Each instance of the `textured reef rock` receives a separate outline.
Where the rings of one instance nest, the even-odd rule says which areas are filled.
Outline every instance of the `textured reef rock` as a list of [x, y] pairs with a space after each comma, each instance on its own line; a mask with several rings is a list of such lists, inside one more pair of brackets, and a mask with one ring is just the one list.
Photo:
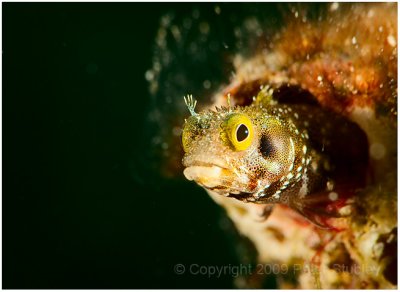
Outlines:
[[[333, 3], [326, 6], [318, 17], [310, 18], [306, 9], [293, 8], [281, 29], [270, 38], [267, 45], [261, 45], [251, 57], [245, 56], [239, 52], [234, 59], [234, 73], [227, 86], [222, 86], [212, 98], [213, 102], [208, 108], [227, 104], [226, 97], [229, 92], [235, 104], [245, 105], [250, 103], [262, 84], [272, 86], [280, 99], [284, 101], [287, 97], [312, 100], [322, 107], [335, 112], [358, 124], [368, 137], [369, 161], [367, 186], [350, 199], [339, 211], [342, 217], [333, 219], [334, 229], [322, 229], [310, 223], [293, 210], [282, 205], [276, 205], [267, 220], [259, 220], [261, 210], [259, 205], [239, 201], [210, 193], [211, 197], [223, 207], [241, 234], [251, 240], [257, 250], [259, 263], [285, 264], [291, 268], [291, 273], [278, 273], [280, 288], [322, 288], [326, 289], [345, 288], [397, 288], [397, 4], [343, 4]], [[254, 282], [238, 283], [240, 287], [259, 287]], [[153, 87], [159, 84], [153, 78]], [[173, 164], [177, 161], [171, 153]]]

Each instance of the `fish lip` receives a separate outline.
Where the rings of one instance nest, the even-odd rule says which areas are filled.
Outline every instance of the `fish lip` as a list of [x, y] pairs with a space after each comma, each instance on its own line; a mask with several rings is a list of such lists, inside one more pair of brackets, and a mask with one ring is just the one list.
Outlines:
[[205, 167], [218, 167], [225, 170], [232, 171], [228, 166], [222, 163], [209, 162], [203, 161], [197, 160], [199, 161], [195, 161], [190, 165], [185, 167], [192, 167], [196, 166]]
[[[224, 190], [228, 190], [231, 186], [231, 182], [228, 183], [226, 179], [234, 174], [234, 173], [222, 159], [222, 161], [218, 159], [213, 160], [207, 157], [207, 161], [202, 160], [198, 159], [194, 160], [186, 161], [185, 166], [183, 173], [185, 177], [189, 180], [193, 180], [201, 186], [209, 190], [215, 189], [215, 191], [224, 192]], [[228, 179], [229, 182], [232, 179]]]
[[[233, 183], [237, 177], [237, 175], [234, 169], [226, 164], [222, 163], [215, 163], [207, 162], [200, 160], [195, 161], [191, 161], [190, 165], [186, 165], [183, 173], [185, 177], [189, 180], [194, 181], [199, 185], [208, 190], [219, 194], [228, 197], [235, 195], [234, 198], [241, 194], [250, 193], [246, 185], [241, 186], [236, 183]], [[223, 178], [213, 177], [212, 173], [218, 168], [220, 172], [224, 172]], [[197, 176], [193, 174], [195, 173], [199, 171], [204, 171], [204, 169], [208, 169], [206, 175], [202, 176]], [[225, 180], [228, 176], [230, 183]]]
[[185, 168], [190, 167], [200, 166], [201, 167], [218, 167], [222, 169], [227, 170], [231, 172], [235, 172], [234, 171], [228, 164], [225, 160], [217, 156], [210, 156], [208, 157], [202, 156], [198, 157], [194, 157], [192, 158], [188, 157], [183, 159], [183, 163], [185, 167]]

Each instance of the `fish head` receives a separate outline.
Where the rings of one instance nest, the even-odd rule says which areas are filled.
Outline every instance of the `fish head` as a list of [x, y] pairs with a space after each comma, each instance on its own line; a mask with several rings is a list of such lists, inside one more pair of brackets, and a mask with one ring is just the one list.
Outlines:
[[293, 124], [279, 117], [272, 115], [265, 107], [251, 106], [228, 108], [222, 107], [212, 111], [208, 110], [198, 113], [194, 113], [194, 107], [190, 110], [192, 114], [184, 123], [182, 135], [182, 143], [185, 154], [183, 158], [184, 174], [187, 179], [192, 180], [207, 189], [223, 195], [236, 194], [250, 194], [259, 192], [266, 189], [274, 183], [286, 183], [288, 175], [290, 179], [300, 179], [290, 172], [302, 161], [304, 154], [302, 150], [304, 142]]

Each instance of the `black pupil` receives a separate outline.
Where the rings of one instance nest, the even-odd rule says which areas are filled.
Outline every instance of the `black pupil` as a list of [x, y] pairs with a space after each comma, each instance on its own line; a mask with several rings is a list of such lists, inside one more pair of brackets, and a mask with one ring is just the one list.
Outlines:
[[248, 137], [249, 133], [249, 131], [247, 127], [243, 124], [241, 124], [238, 128], [236, 134], [238, 142], [240, 142], [244, 140]]

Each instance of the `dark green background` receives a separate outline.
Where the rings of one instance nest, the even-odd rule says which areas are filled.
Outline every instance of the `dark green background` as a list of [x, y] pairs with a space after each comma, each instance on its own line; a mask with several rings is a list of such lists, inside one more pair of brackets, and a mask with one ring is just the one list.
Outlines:
[[[233, 288], [232, 276], [228, 274], [218, 277], [175, 275], [173, 268], [175, 264], [237, 265], [240, 261], [235, 250], [235, 235], [230, 234], [220, 225], [229, 224], [222, 211], [206, 194], [202, 189], [182, 179], [165, 179], [147, 169], [149, 144], [146, 117], [150, 107], [149, 88], [143, 74], [152, 66], [152, 51], [160, 17], [170, 10], [184, 16], [201, 4], [120, 3], [59, 3], [3, 3], [3, 288]], [[243, 11], [244, 3], [228, 7], [237, 12]], [[215, 5], [202, 5], [211, 11]]]

